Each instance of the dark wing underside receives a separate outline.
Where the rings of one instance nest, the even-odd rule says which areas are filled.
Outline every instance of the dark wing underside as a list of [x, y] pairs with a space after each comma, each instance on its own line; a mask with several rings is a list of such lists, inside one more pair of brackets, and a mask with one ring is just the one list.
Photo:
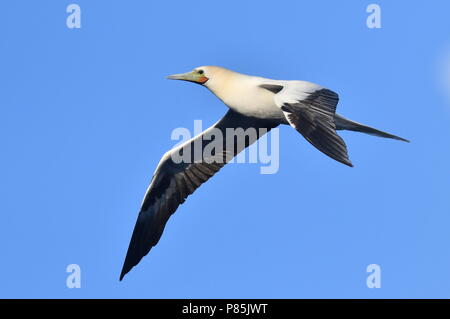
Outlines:
[[[278, 126], [278, 123], [247, 117], [230, 110], [221, 120], [198, 136], [179, 147], [175, 148], [163, 157], [154, 175], [144, 198], [131, 239], [121, 274], [120, 280], [157, 244], [162, 234], [167, 221], [185, 199], [218, 171], [237, 154], [250, 145], [272, 128]], [[228, 129], [234, 129], [232, 135]]]
[[306, 99], [300, 100], [296, 103], [284, 103], [281, 108], [290, 124], [305, 137], [305, 139], [322, 152], [332, 158], [348, 166], [353, 166], [349, 160], [345, 143], [340, 136], [336, 134], [335, 114], [336, 106], [339, 99], [337, 94], [327, 89], [320, 89], [310, 94]]

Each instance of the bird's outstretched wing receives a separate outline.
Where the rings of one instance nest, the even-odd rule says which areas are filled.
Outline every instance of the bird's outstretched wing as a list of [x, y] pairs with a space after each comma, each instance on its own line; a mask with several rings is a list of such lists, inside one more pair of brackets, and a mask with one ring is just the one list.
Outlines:
[[120, 277], [120, 280], [157, 244], [163, 232], [165, 225], [169, 218], [176, 210], [180, 204], [202, 184], [211, 177], [236, 155], [278, 124], [274, 122], [244, 116], [231, 110], [230, 109], [222, 119], [199, 135], [166, 153], [162, 158], [154, 174], [150, 185], [146, 193], [137, 219]]
[[286, 81], [282, 89], [274, 97], [275, 103], [281, 108], [289, 124], [304, 136], [304, 138], [319, 150], [330, 157], [348, 166], [353, 166], [349, 159], [345, 142], [336, 132], [335, 113], [337, 104], [339, 99], [338, 95], [334, 92], [309, 82], [297, 81]]

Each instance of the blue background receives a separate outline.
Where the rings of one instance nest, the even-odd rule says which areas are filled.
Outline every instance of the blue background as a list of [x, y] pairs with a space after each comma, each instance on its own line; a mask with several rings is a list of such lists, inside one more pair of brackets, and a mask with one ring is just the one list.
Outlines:
[[[68, 1], [3, 1], [0, 7], [0, 148], [0, 223], [1, 263], [0, 297], [85, 298], [103, 297], [192, 298], [385, 298], [450, 297], [449, 213], [450, 109], [450, 1], [376, 1], [382, 8], [382, 29], [368, 29], [366, 23], [368, 1], [138, 1], [75, 1], [81, 8], [82, 29], [67, 29], [66, 22]], [[308, 144], [297, 132], [287, 126], [280, 129], [280, 169], [277, 175], [260, 175], [260, 164], [230, 164], [187, 200], [170, 219], [159, 245], [119, 283], [118, 278], [143, 195], [161, 155], [176, 143], [169, 138], [174, 127], [193, 128], [193, 119], [202, 119], [206, 127], [224, 115], [227, 108], [208, 91], [192, 84], [165, 80], [167, 74], [187, 71], [199, 65], [220, 65], [244, 73], [273, 78], [310, 80], [340, 93], [339, 114], [412, 140], [410, 144], [343, 131], [354, 169], [332, 161]], [[66, 288], [67, 264], [79, 264], [82, 271], [81, 289]], [[366, 267], [373, 263], [381, 265], [381, 289], [368, 289]]]

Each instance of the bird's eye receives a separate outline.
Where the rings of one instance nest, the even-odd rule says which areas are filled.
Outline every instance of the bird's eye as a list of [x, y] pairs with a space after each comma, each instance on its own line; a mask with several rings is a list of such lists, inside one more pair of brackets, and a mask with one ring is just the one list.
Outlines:
[[199, 70], [198, 73], [199, 74], [201, 75], [205, 73], [204, 72], [203, 70]]

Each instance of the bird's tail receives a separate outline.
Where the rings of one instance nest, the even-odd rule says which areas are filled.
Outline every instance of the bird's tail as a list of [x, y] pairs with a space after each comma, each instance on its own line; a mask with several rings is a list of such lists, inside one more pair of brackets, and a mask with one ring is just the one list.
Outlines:
[[380, 137], [394, 139], [406, 142], [409, 142], [409, 140], [400, 137], [386, 132], [381, 131], [376, 129], [356, 122], [345, 118], [335, 113], [335, 120], [336, 130], [347, 130], [360, 132]]

